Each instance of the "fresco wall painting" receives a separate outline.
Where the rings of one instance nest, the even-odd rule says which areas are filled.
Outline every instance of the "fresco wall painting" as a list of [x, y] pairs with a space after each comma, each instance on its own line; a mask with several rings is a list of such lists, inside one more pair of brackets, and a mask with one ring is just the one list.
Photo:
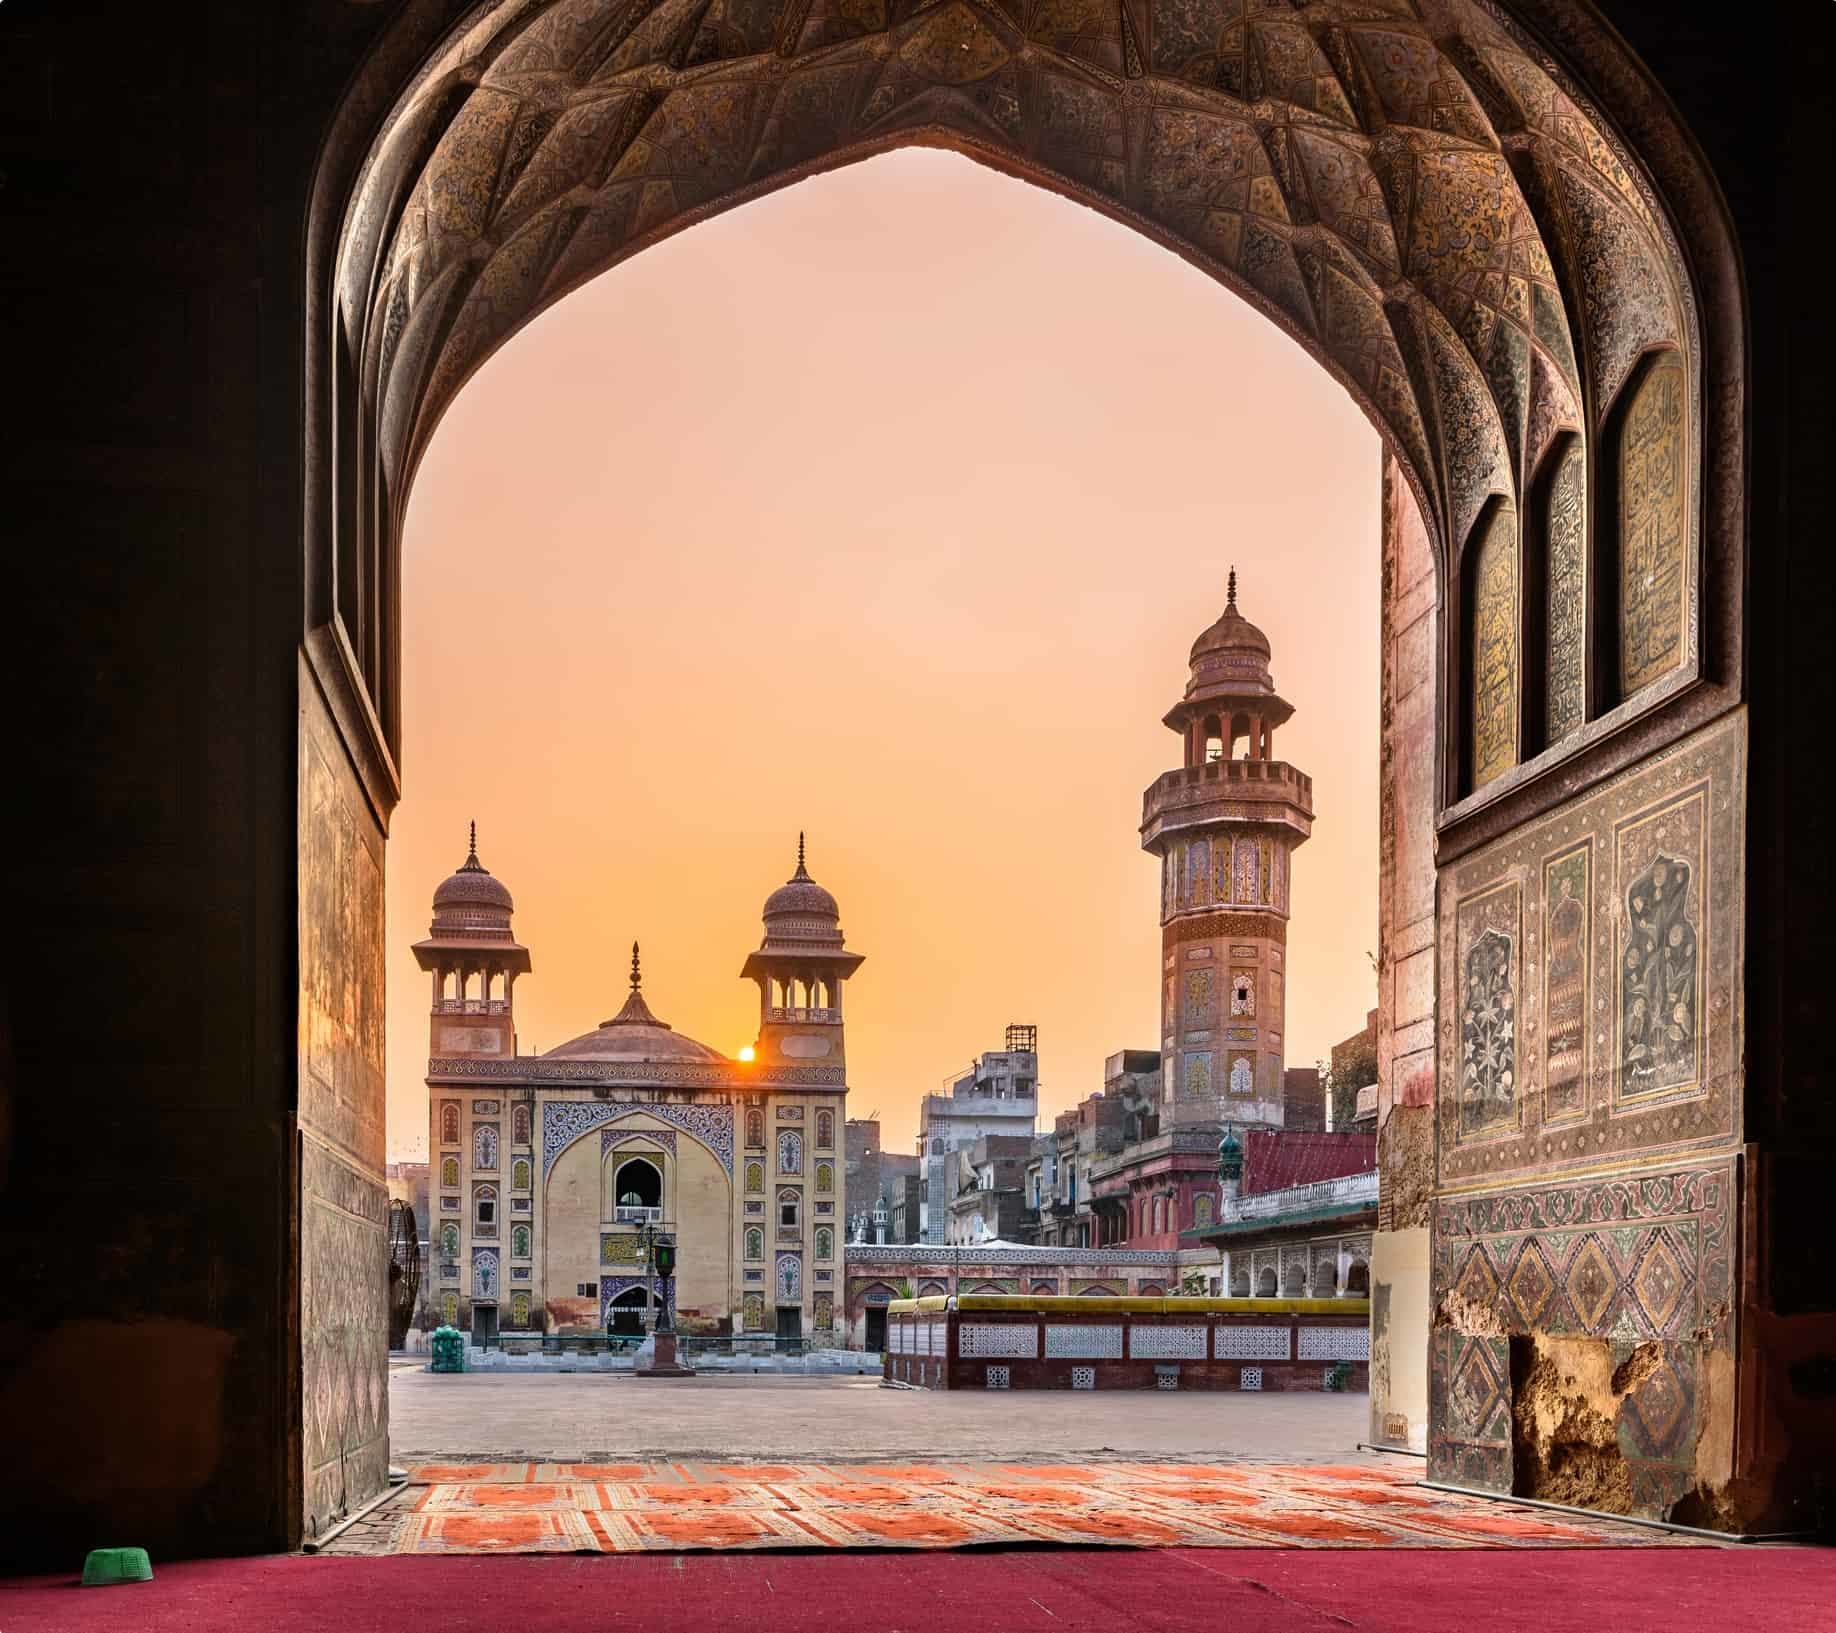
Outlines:
[[1586, 1451], [1606, 1473], [1607, 1506], [1660, 1518], [1732, 1457], [1734, 1321], [1730, 1241], [1739, 1185], [1744, 715], [1733, 713], [1585, 795], [1442, 870], [1439, 916], [1440, 1060], [1432, 1263], [1430, 1478], [1529, 1495], [1548, 1495], [1549, 1458], [1575, 1449], [1524, 1431], [1538, 1411], [1594, 1423]]

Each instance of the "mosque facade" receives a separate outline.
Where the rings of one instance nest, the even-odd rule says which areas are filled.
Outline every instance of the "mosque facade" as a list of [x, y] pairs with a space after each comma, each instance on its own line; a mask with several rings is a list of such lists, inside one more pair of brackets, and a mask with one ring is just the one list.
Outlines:
[[475, 834], [467, 859], [434, 893], [431, 932], [413, 951], [432, 981], [428, 1077], [430, 1132], [430, 1316], [485, 1340], [501, 1332], [640, 1332], [656, 1294], [648, 1263], [652, 1235], [667, 1231], [677, 1242], [677, 1272], [669, 1285], [677, 1328], [685, 1334], [768, 1333], [833, 1340], [842, 1279], [846, 1070], [841, 990], [863, 959], [846, 949], [835, 898], [808, 874], [800, 838], [797, 871], [765, 901], [762, 940], [740, 971], [760, 987], [758, 1039], [736, 1059], [674, 1030], [649, 1008], [635, 943], [627, 998], [596, 1028], [536, 1056], [517, 1053], [513, 988], [531, 969], [530, 951], [514, 938], [512, 894], [478, 859]]

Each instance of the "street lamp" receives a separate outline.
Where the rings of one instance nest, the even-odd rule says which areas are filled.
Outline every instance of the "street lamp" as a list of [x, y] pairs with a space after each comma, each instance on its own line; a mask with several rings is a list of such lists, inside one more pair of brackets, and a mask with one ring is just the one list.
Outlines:
[[645, 1315], [645, 1331], [655, 1330], [655, 1274], [654, 1263], [656, 1242], [659, 1234], [657, 1226], [647, 1219], [640, 1224], [638, 1235], [638, 1256], [640, 1264], [644, 1267], [646, 1300]]

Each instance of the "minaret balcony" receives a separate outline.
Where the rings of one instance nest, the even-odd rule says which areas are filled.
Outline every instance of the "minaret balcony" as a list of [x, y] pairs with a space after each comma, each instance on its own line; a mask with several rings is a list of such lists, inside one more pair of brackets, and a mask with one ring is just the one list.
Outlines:
[[1284, 761], [1218, 759], [1199, 766], [1177, 768], [1162, 775], [1144, 792], [1141, 830], [1145, 841], [1151, 841], [1160, 831], [1191, 828], [1217, 822], [1269, 823], [1290, 828], [1304, 838], [1310, 833], [1313, 815], [1311, 778]]

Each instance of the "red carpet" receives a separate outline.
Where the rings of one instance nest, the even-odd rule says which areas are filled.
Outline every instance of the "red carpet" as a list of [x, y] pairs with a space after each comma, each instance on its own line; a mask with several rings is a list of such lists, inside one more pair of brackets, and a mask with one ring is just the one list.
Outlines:
[[1423, 1488], [1417, 1468], [1400, 1460], [1354, 1464], [1164, 1463], [1096, 1459], [1069, 1465], [928, 1462], [838, 1465], [688, 1461], [610, 1464], [486, 1463], [413, 1467], [407, 1485], [328, 1545], [325, 1552], [342, 1555], [558, 1554], [861, 1548], [951, 1549], [1035, 1544], [1242, 1548], [1542, 1548], [1691, 1546], [1686, 1538], [1601, 1517], [1572, 1516]]
[[1836, 1620], [1836, 1551], [1753, 1547], [1688, 1549], [1275, 1551], [1202, 1549], [773, 1555], [739, 1554], [340, 1558], [275, 1557], [160, 1565], [149, 1584], [84, 1590], [70, 1578], [0, 1582], [0, 1628], [9, 1633], [197, 1633], [224, 1628], [263, 1633], [469, 1633], [533, 1627], [544, 1633], [679, 1633], [746, 1625], [768, 1633], [883, 1633], [917, 1628], [962, 1633], [1131, 1633], [1228, 1633], [1355, 1628], [1361, 1633], [1468, 1633], [1536, 1628], [1537, 1633], [1706, 1633], [1763, 1628], [1765, 1633], [1829, 1633]]

